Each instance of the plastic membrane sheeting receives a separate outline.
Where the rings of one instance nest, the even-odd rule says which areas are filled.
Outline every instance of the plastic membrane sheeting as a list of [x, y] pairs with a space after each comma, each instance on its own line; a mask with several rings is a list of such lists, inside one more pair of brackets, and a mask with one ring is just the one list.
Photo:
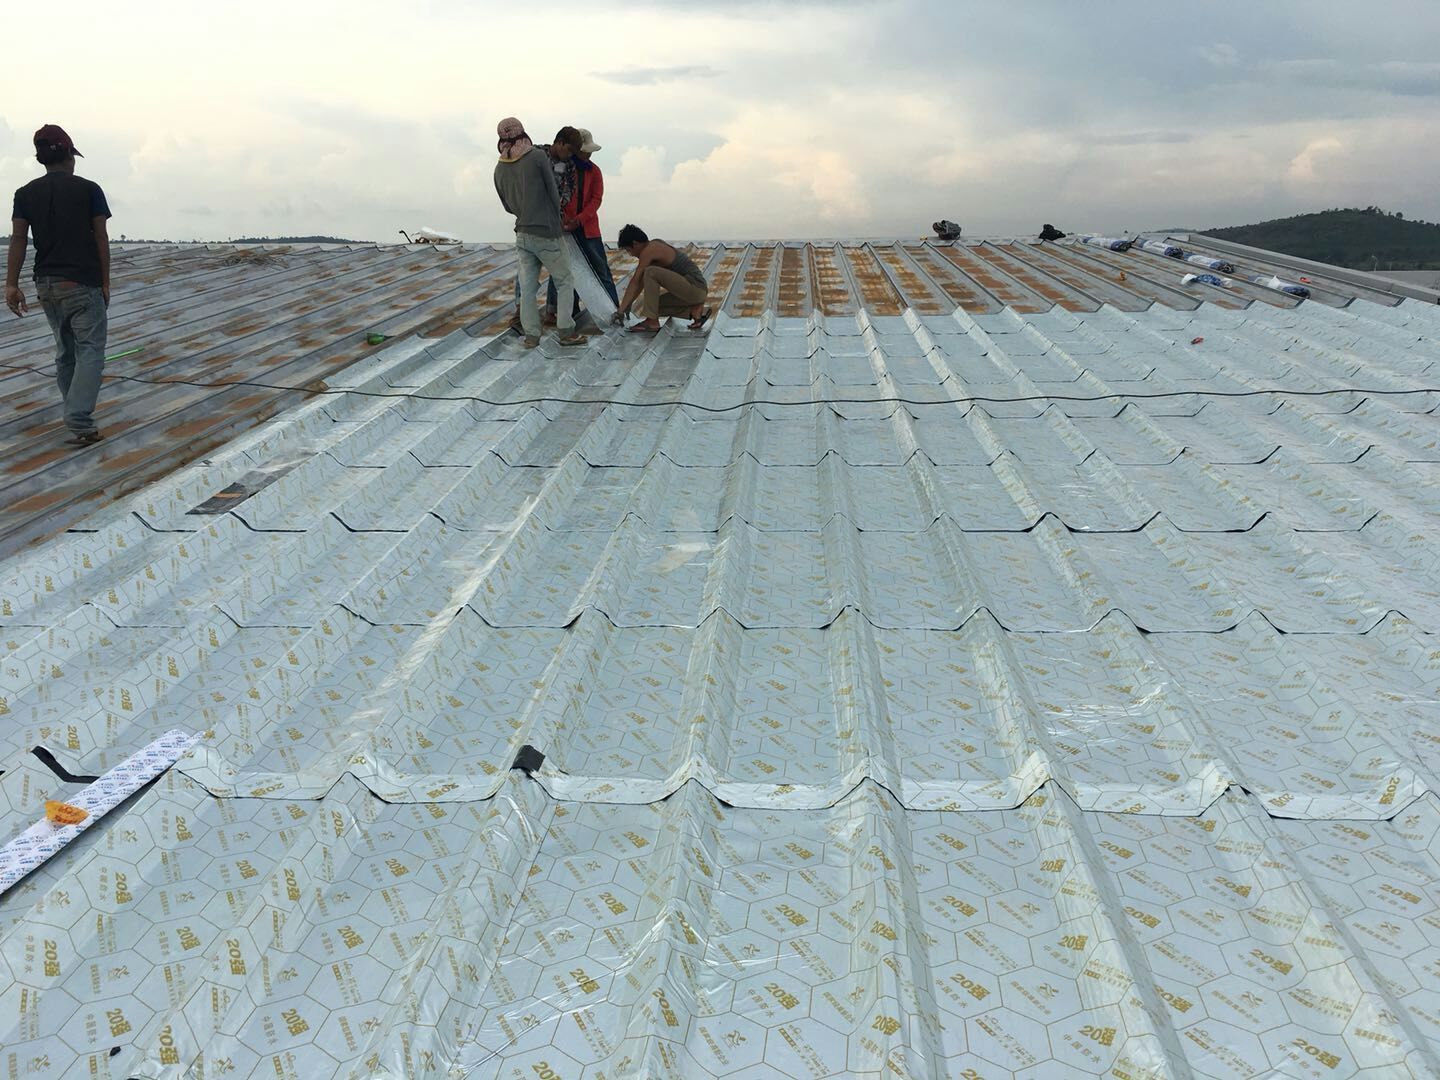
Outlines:
[[328, 381], [332, 390], [3, 565], [0, 582], [0, 845], [170, 731], [197, 732], [193, 748], [0, 893], [0, 1066], [16, 1077], [798, 1077], [1440, 1075], [1440, 1008], [1434, 993], [1440, 914], [1440, 485], [1440, 314], [1431, 306], [1219, 309], [737, 319], [722, 314], [709, 334], [605, 335], [584, 351], [523, 350], [515, 337], [403, 339]]
[[581, 301], [594, 320], [602, 325], [616, 313], [616, 305], [590, 266], [574, 235], [568, 232], [563, 235], [563, 244], [571, 265], [575, 289]]

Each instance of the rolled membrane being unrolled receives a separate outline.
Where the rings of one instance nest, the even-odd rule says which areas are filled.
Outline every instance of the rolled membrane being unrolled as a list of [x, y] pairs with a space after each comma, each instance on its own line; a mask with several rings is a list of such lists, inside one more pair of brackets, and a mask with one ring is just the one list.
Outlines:
[[575, 290], [593, 320], [599, 324], [606, 324], [617, 310], [616, 305], [588, 262], [573, 235], [568, 233], [562, 239], [570, 261]]
[[1253, 283], [1268, 288], [1283, 292], [1303, 298], [1308, 298], [1312, 295], [1310, 289], [1303, 285], [1285, 280], [1273, 275], [1257, 275], [1248, 279]]
[[1185, 258], [1185, 252], [1178, 246], [1162, 241], [1147, 239], [1138, 239], [1133, 243], [1144, 251], [1170, 258], [1181, 259]]
[[1235, 266], [1228, 261], [1192, 253], [1184, 256], [1186, 262], [1223, 274], [1234, 274]]
[[1080, 237], [1080, 242], [1087, 245], [1100, 247], [1119, 252], [1128, 251], [1132, 245], [1132, 241], [1119, 238], [1087, 234]]
[[1233, 284], [1230, 279], [1207, 273], [1202, 274], [1188, 273], [1181, 277], [1181, 284], [1201, 283], [1223, 288], [1228, 288]]

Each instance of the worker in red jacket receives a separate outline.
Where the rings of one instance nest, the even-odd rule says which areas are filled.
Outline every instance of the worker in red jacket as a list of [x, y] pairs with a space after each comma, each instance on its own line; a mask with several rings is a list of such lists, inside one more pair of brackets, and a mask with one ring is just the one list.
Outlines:
[[[601, 149], [588, 129], [578, 128], [581, 144], [573, 159], [576, 170], [575, 191], [562, 210], [562, 227], [576, 239], [590, 269], [618, 305], [618, 295], [606, 256], [598, 215], [604, 192], [603, 177], [599, 166], [592, 162], [592, 154]], [[547, 292], [547, 318], [553, 319], [557, 303], [557, 296], [553, 286]], [[573, 312], [578, 315], [579, 299], [577, 294]], [[584, 272], [578, 267], [574, 267], [576, 273]]]

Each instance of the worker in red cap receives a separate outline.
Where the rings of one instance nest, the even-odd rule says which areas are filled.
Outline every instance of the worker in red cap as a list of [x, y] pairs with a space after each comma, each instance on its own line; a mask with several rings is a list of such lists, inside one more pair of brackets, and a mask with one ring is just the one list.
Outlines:
[[15, 191], [6, 276], [6, 305], [18, 317], [29, 310], [19, 279], [28, 247], [29, 233], [33, 228], [36, 254], [33, 272], [37, 296], [55, 338], [57, 379], [64, 406], [64, 421], [71, 434], [69, 445], [88, 446], [102, 440], [93, 415], [101, 384], [107, 333], [107, 309], [110, 298], [110, 259], [107, 223], [111, 213], [100, 185], [75, 175], [75, 158], [81, 156], [66, 131], [49, 123], [34, 134], [35, 156], [47, 173]]

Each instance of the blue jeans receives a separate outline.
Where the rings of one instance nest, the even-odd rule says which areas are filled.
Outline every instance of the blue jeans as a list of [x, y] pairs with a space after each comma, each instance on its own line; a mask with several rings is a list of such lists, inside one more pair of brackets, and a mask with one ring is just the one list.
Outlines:
[[[520, 313], [524, 334], [528, 337], [539, 337], [541, 330], [540, 313], [533, 299], [538, 292], [539, 272], [542, 265], [548, 270], [552, 281], [557, 282], [560, 292], [573, 301], [574, 291], [569, 259], [559, 239], [541, 237], [522, 232], [516, 232], [516, 245], [518, 264], [518, 295], [520, 299]], [[575, 326], [571, 315], [567, 313], [557, 319], [557, 328], [562, 333], [571, 332]]]
[[108, 326], [107, 312], [101, 288], [88, 286], [57, 278], [37, 278], [36, 282], [37, 296], [54, 336], [56, 348], [56, 376], [64, 407], [65, 425], [76, 435], [90, 434], [96, 430], [93, 414], [101, 385]]
[[[604, 241], [600, 238], [588, 238], [583, 235], [583, 229], [572, 234], [575, 238], [590, 268], [618, 307], [618, 295], [605, 253]], [[555, 310], [557, 305], [557, 294], [553, 280], [547, 290], [546, 306], [548, 310]], [[573, 305], [573, 314], [578, 316], [580, 303], [577, 295]], [[580, 268], [575, 268], [578, 274]]]

